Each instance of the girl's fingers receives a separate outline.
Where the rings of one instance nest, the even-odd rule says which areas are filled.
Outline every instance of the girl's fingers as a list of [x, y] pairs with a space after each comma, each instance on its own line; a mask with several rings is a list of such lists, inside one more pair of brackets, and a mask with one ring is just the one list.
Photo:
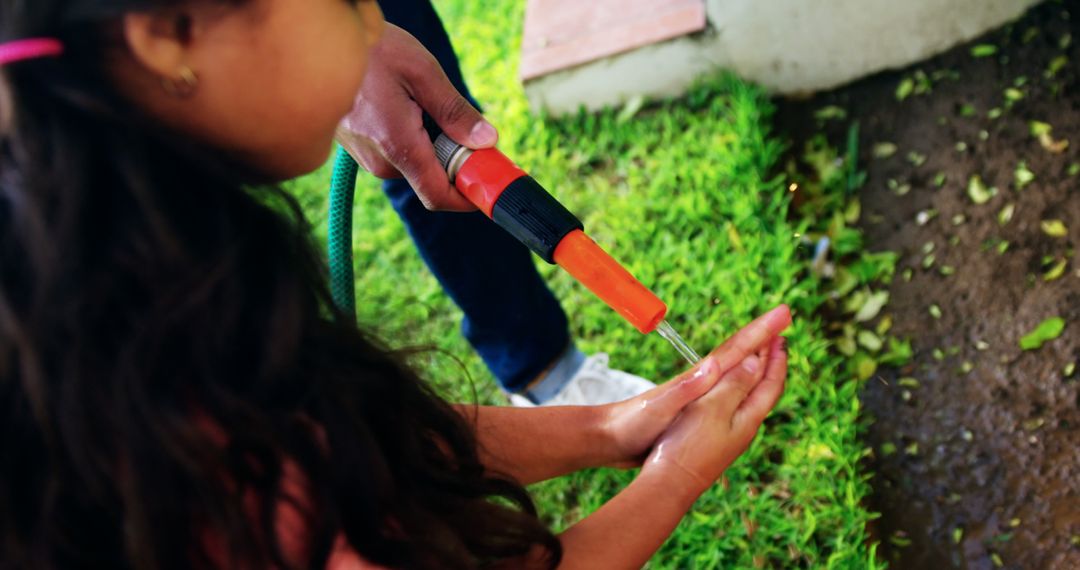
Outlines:
[[716, 369], [715, 364], [711, 359], [704, 359], [697, 366], [668, 382], [648, 391], [634, 399], [635, 403], [640, 401], [643, 408], [665, 417], [674, 418], [684, 407], [703, 396], [717, 382], [720, 371]]
[[770, 339], [777, 336], [791, 324], [791, 315], [790, 310], [787, 306], [782, 304], [751, 322], [713, 351], [707, 358], [713, 360], [717, 370], [723, 371], [731, 368], [748, 356], [757, 352], [760, 347], [767, 347]]
[[751, 354], [733, 367], [724, 374], [708, 394], [702, 397], [702, 402], [715, 407], [717, 412], [726, 422], [730, 419], [743, 400], [752, 392], [754, 388], [761, 380], [765, 370], [766, 362], [755, 354]]
[[[750, 356], [756, 354], [763, 370], [768, 357], [769, 340], [775, 337], [791, 323], [790, 309], [785, 305], [780, 305], [751, 322], [702, 360], [699, 364], [670, 381], [648, 392], [642, 396], [651, 406], [680, 410], [688, 404], [708, 393], [720, 381], [721, 374], [725, 373]], [[742, 393], [734, 402], [736, 406], [746, 394]]]
[[783, 392], [788, 369], [788, 360], [785, 345], [786, 340], [782, 337], [777, 337], [771, 344], [768, 361], [764, 363], [765, 368], [764, 377], [742, 401], [735, 414], [733, 423], [736, 427], [751, 426], [755, 429], [764, 419], [769, 412], [773, 408]]

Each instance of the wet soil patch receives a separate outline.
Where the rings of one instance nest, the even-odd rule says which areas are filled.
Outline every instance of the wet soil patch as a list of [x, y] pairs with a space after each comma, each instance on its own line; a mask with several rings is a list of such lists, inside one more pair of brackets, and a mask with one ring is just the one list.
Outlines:
[[[863, 406], [873, 421], [868, 431], [875, 492], [873, 508], [883, 514], [877, 528], [882, 556], [896, 568], [1080, 568], [1080, 372], [1074, 368], [1080, 360], [1080, 72], [1080, 1], [1048, 2], [1034, 8], [1021, 20], [912, 68], [879, 74], [855, 84], [805, 100], [778, 101], [777, 127], [796, 151], [820, 131], [842, 149], [851, 120], [860, 125], [859, 165], [868, 174], [860, 195], [867, 250], [892, 250], [900, 255], [887, 312], [895, 322], [891, 333], [911, 338], [915, 358], [901, 369], [880, 369], [862, 391]], [[1037, 350], [1021, 350], [1019, 339], [1051, 316], [1065, 320], [1063, 333]], [[845, 110], [846, 120], [827, 120], [814, 113], [831, 105]]]

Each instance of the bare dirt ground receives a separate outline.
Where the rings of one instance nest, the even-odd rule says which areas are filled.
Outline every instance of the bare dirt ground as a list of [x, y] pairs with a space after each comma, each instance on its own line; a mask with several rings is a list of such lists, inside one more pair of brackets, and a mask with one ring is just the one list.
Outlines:
[[[896, 568], [1080, 568], [1080, 370], [1080, 256], [1080, 0], [1046, 2], [1013, 24], [911, 68], [882, 74], [805, 101], [779, 101], [778, 128], [791, 137], [793, 150], [822, 129], [842, 149], [847, 123], [857, 119], [861, 128], [860, 165], [868, 174], [860, 196], [867, 249], [896, 251], [901, 255], [888, 306], [895, 334], [913, 339], [914, 361], [900, 370], [882, 370], [866, 384], [861, 399], [874, 421], [867, 437], [875, 452], [872, 461], [882, 554]], [[1059, 337], [1034, 350], [1022, 350], [1018, 340], [1045, 319], [1060, 316], [1066, 325]], [[815, 121], [814, 111], [833, 104], [847, 111], [846, 121]]]

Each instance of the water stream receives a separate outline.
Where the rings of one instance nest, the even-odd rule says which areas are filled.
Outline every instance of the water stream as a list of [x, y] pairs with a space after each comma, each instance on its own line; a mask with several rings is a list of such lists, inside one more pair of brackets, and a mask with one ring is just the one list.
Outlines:
[[684, 358], [692, 365], [696, 365], [701, 359], [694, 349], [687, 344], [684, 340], [665, 319], [657, 327], [656, 331], [664, 338], [669, 341]]

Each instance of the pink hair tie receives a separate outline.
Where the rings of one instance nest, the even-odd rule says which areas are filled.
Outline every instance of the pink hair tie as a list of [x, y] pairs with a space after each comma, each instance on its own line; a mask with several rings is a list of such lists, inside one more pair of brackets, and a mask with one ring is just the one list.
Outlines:
[[47, 57], [55, 57], [61, 55], [65, 49], [59, 40], [51, 38], [29, 38], [4, 43], [0, 43], [0, 66], [16, 62]]

